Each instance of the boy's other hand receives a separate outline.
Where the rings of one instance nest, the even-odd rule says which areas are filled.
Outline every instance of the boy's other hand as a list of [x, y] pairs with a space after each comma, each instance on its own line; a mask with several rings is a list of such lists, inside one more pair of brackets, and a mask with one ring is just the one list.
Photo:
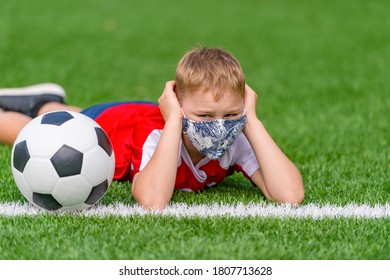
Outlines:
[[180, 104], [177, 97], [176, 93], [174, 92], [175, 82], [176, 81], [168, 81], [165, 86], [164, 90], [162, 94], [158, 100], [158, 105], [159, 103], [160, 110], [166, 122], [169, 120], [182, 120], [183, 116]]
[[257, 95], [246, 83], [245, 86], [245, 104], [247, 120], [249, 118], [253, 118], [253, 117], [257, 118], [256, 112], [257, 100]]

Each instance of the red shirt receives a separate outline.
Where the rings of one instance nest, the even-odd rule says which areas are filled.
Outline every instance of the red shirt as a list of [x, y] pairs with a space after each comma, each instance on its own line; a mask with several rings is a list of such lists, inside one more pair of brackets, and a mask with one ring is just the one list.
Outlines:
[[[152, 156], [160, 139], [165, 122], [157, 105], [155, 104], [133, 103], [126, 103], [113, 106], [106, 109], [95, 118], [109, 136], [114, 148], [116, 163], [114, 178], [116, 180], [132, 180], [133, 176], [144, 168]], [[215, 160], [211, 160], [207, 158], [202, 159], [196, 166], [194, 166], [182, 142], [178, 160], [178, 167], [176, 179], [175, 188], [192, 191], [198, 191], [203, 190], [205, 186], [211, 186], [220, 183], [225, 177], [231, 175], [234, 171], [242, 172], [249, 179], [259, 166], [252, 149], [246, 138], [242, 132], [237, 138], [236, 142], [229, 148], [222, 158]]]

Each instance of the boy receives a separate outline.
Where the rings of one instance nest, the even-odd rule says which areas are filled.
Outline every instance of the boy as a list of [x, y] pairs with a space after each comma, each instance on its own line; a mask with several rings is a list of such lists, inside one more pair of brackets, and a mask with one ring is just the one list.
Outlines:
[[272, 139], [256, 115], [257, 95], [245, 82], [244, 74], [237, 60], [226, 51], [214, 48], [198, 48], [187, 52], [177, 65], [175, 81], [167, 82], [164, 90], [158, 101], [160, 105], [144, 102], [125, 102], [102, 104], [91, 107], [82, 111], [78, 108], [69, 106], [63, 103], [64, 91], [54, 84], [45, 84], [23, 89], [7, 90], [0, 90], [0, 106], [4, 111], [0, 113], [0, 139], [2, 143], [12, 144], [18, 133], [32, 117], [54, 110], [65, 110], [80, 111], [98, 122], [110, 137], [116, 156], [115, 180], [132, 180], [132, 194], [138, 203], [148, 209], [163, 209], [171, 199], [174, 189], [197, 191], [203, 190], [205, 186], [211, 186], [219, 183], [227, 176], [236, 171], [242, 172], [256, 186], [260, 189], [267, 199], [279, 202], [297, 204], [302, 202], [304, 195], [303, 185], [300, 173], [293, 163], [285, 156]]

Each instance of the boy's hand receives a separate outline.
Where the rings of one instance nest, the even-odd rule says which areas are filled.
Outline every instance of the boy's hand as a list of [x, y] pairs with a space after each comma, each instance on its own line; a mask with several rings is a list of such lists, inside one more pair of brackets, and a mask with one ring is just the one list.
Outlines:
[[255, 92], [246, 84], [245, 85], [245, 103], [246, 113], [247, 119], [253, 118], [257, 118], [256, 112], [257, 96]]
[[183, 116], [180, 103], [179, 102], [176, 94], [174, 91], [175, 81], [168, 81], [165, 86], [164, 90], [162, 94], [158, 100], [160, 110], [166, 122], [169, 120], [182, 120]]

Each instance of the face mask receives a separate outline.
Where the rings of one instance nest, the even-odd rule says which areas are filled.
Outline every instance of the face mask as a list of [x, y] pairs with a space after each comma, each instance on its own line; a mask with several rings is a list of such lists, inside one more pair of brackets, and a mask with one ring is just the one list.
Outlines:
[[183, 121], [183, 133], [197, 150], [207, 157], [213, 160], [220, 159], [234, 142], [245, 126], [246, 120], [245, 110], [243, 114], [239, 119], [231, 120], [226, 120], [220, 119], [208, 121], [194, 121], [186, 118], [183, 111], [184, 116]]

